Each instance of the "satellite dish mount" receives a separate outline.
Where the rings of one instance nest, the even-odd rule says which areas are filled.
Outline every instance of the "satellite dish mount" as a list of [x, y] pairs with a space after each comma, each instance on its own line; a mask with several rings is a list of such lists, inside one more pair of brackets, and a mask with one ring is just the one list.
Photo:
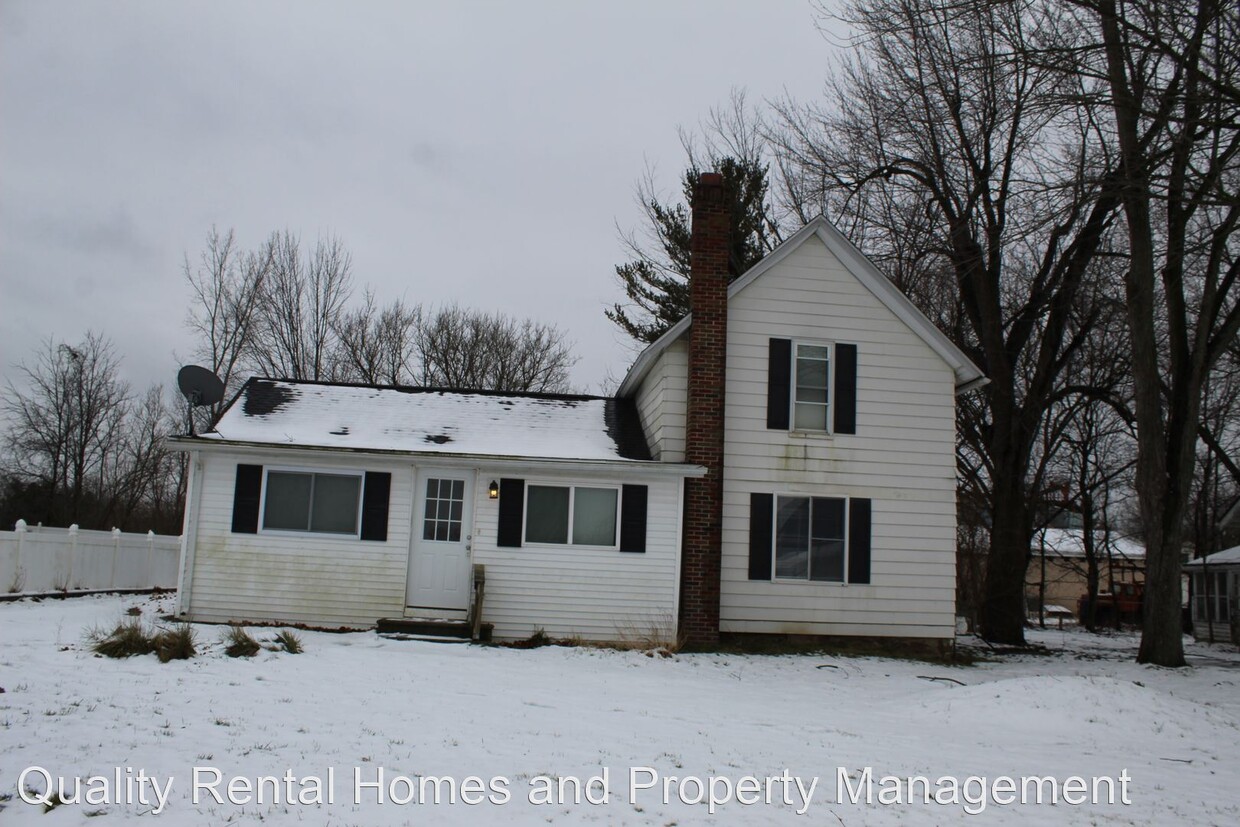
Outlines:
[[222, 381], [211, 371], [201, 366], [188, 365], [181, 368], [178, 374], [178, 387], [188, 403], [189, 436], [195, 437], [193, 415], [193, 408], [212, 405], [222, 402], [225, 388]]

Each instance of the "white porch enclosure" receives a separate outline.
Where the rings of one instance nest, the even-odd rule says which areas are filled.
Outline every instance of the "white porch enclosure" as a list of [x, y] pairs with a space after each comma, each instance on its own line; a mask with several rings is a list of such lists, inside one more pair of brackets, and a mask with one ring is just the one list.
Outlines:
[[180, 548], [180, 536], [100, 531], [44, 527], [29, 527], [19, 520], [14, 531], [0, 531], [0, 593], [16, 594], [23, 593], [102, 591], [125, 589], [176, 588]]

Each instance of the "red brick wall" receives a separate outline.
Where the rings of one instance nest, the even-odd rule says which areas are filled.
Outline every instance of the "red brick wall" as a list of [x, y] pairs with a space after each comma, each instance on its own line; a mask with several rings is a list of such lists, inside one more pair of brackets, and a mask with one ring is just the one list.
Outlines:
[[707, 467], [709, 473], [703, 478], [686, 480], [684, 539], [681, 575], [680, 631], [685, 644], [691, 647], [711, 647], [719, 642], [719, 620], [724, 441], [724, 412], [729, 232], [730, 221], [721, 176], [715, 173], [703, 173], [696, 188], [692, 208], [691, 273], [690, 284], [692, 323], [690, 327], [686, 449], [686, 462]]

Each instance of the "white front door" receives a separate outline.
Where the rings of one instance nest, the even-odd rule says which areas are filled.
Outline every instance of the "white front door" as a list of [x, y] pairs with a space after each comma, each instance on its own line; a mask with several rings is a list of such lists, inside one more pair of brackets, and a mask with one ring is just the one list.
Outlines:
[[429, 615], [438, 612], [458, 613], [467, 611], [469, 604], [472, 516], [474, 472], [425, 470], [419, 473], [415, 490], [418, 501], [415, 506], [406, 601], [411, 614], [425, 609]]

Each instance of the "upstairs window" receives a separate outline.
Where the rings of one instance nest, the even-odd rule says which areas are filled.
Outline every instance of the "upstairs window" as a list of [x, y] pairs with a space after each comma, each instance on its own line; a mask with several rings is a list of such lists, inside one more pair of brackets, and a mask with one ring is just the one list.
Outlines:
[[804, 431], [828, 431], [830, 400], [829, 388], [830, 366], [830, 350], [829, 346], [795, 343], [795, 376], [793, 429]]
[[802, 342], [781, 338], [771, 338], [769, 342], [767, 386], [767, 429], [806, 433], [857, 434], [857, 386], [858, 350], [855, 344], [837, 342], [833, 344]]

